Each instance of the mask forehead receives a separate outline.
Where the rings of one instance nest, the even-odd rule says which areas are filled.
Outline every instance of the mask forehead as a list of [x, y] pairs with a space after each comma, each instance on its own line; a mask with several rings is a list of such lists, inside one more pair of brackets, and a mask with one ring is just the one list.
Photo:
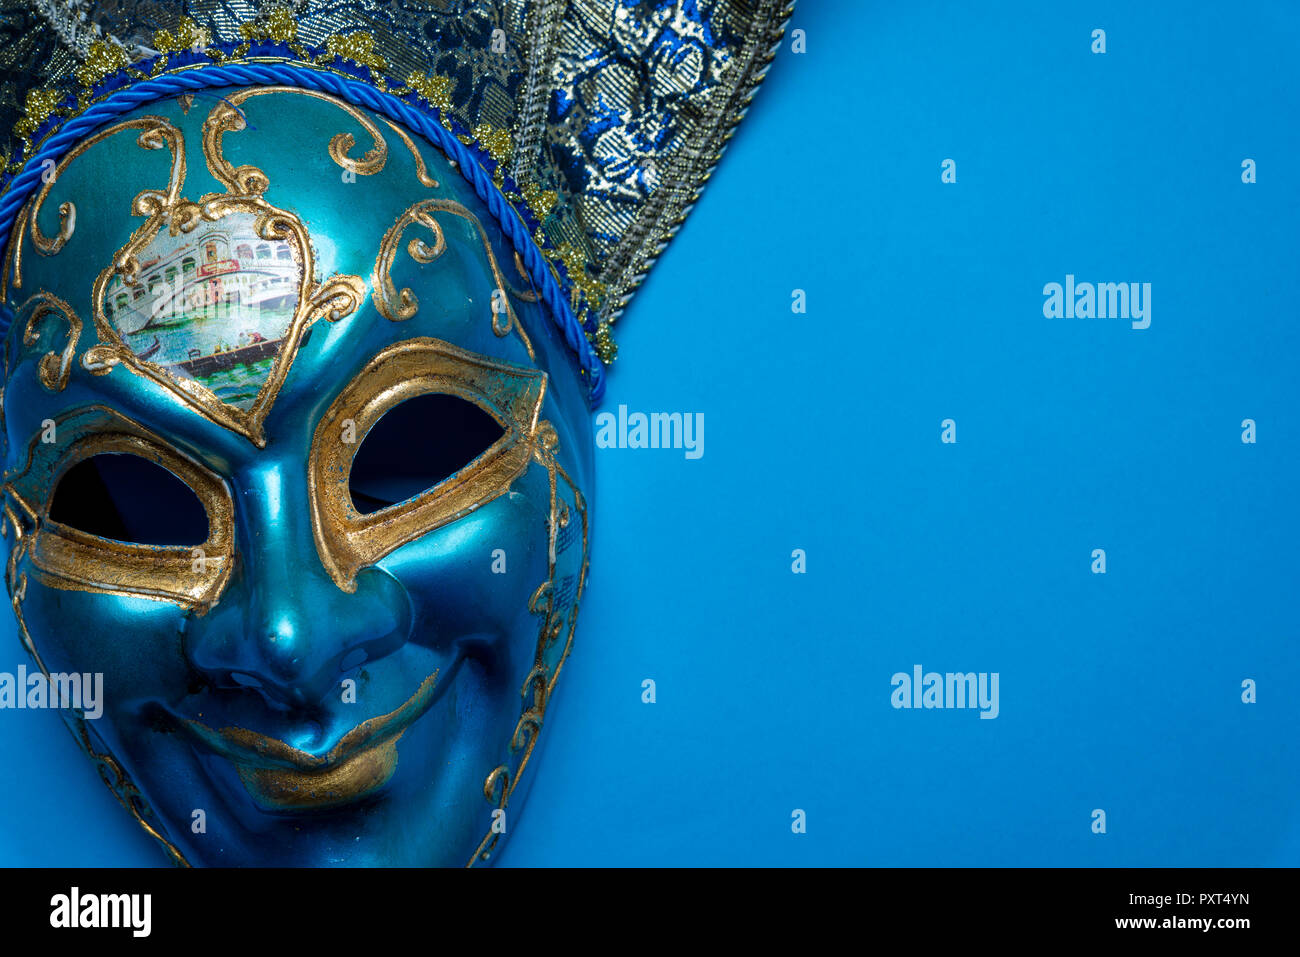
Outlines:
[[[220, 463], [249, 454], [224, 431], [264, 445], [269, 434], [293, 434], [376, 354], [400, 341], [430, 336], [485, 357], [530, 367], [571, 364], [516, 256], [483, 203], [439, 150], [387, 121], [334, 98], [288, 88], [260, 88], [152, 103], [95, 134], [64, 158], [29, 206], [15, 254], [18, 268], [9, 302], [22, 307], [28, 290], [57, 289], [81, 324], [79, 332], [47, 312], [10, 363], [54, 354], [62, 367], [75, 360], [104, 373], [50, 398], [52, 405], [106, 400], [132, 417], [148, 416], [175, 441]], [[197, 310], [212, 318], [198, 325], [175, 322], [177, 315]], [[14, 326], [30, 322], [31, 305]]]

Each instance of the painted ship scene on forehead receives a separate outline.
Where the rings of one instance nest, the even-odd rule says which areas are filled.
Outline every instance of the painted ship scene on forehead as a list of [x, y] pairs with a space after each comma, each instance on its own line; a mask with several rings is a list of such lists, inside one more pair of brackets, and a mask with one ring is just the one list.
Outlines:
[[252, 385], [264, 376], [283, 347], [297, 300], [298, 277], [301, 271], [291, 243], [280, 239], [262, 240], [250, 214], [234, 214], [224, 222], [191, 234], [157, 236], [138, 265], [144, 274], [129, 283], [116, 272], [104, 292], [103, 315], [140, 359], [149, 359], [171, 374], [193, 380], [226, 401], [246, 408], [257, 395]]
[[27, 62], [0, 62], [0, 73], [23, 94], [0, 118], [11, 132], [0, 185], [5, 577], [19, 637], [44, 688], [64, 696], [60, 676], [93, 676], [93, 709], [71, 703], [59, 711], [123, 808], [178, 865], [477, 865], [494, 861], [526, 796], [548, 707], [577, 631], [594, 527], [593, 420], [616, 349], [611, 328], [694, 202], [763, 76], [790, 17], [790, 3], [556, 3], [460, 4], [452, 14], [407, 2], [378, 29], [359, 3], [153, 5], [144, 24], [117, 8], [5, 1], [6, 50], [22, 39]]

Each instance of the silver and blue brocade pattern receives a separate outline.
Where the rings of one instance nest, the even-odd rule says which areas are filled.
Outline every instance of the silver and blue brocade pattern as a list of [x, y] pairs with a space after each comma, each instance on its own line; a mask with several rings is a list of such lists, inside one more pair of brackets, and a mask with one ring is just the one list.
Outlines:
[[606, 286], [603, 314], [615, 319], [698, 198], [735, 125], [743, 116], [769, 64], [791, 14], [792, 0], [733, 0], [729, 2], [654, 0], [595, 3], [570, 0], [556, 51], [550, 125], [553, 151], [600, 263], [600, 279]]
[[256, 3], [245, 0], [77, 0], [0, 0], [0, 125], [8, 131], [20, 117], [26, 90], [69, 85], [90, 38], [114, 38], [139, 58], [152, 54], [151, 39], [157, 30], [176, 31], [184, 16], [210, 31], [214, 41], [238, 41], [241, 25], [287, 7], [296, 22], [299, 42], [323, 48], [331, 36], [361, 31], [371, 35], [390, 76], [405, 77], [412, 72], [451, 78], [451, 116], [469, 129], [488, 127], [510, 133], [513, 178], [557, 197], [541, 220], [548, 239], [573, 251], [583, 267], [568, 273], [601, 323], [618, 318], [645, 274], [695, 202], [767, 68], [791, 14], [792, 0], [304, 0]]

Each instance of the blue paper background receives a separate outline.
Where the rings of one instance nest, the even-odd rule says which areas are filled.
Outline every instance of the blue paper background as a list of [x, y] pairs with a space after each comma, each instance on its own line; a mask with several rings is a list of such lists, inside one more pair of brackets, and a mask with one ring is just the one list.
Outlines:
[[[599, 450], [593, 564], [576, 644], [551, 709], [530, 798], [500, 864], [1293, 865], [1300, 863], [1296, 540], [1300, 538], [1297, 225], [1300, 208], [1300, 11], [1291, 4], [1059, 3], [867, 3], [803, 0], [792, 25], [807, 32], [807, 54], [783, 51], [709, 190], [615, 331], [622, 350], [603, 409], [704, 413], [706, 454], [694, 462], [673, 450]], [[0, 864], [159, 865], [163, 858], [102, 785], [54, 713], [0, 712]], [[999, 672], [1001, 713], [892, 709], [890, 677], [917, 664], [934, 671]], [[1081, 280], [1152, 282], [1152, 324], [1043, 318], [1043, 284]], [[0, 671], [25, 660], [5, 615]], [[1092, 549], [1106, 549], [1108, 574], [1090, 573]], [[791, 574], [792, 549], [807, 550], [807, 575]], [[957, 444], [940, 444], [942, 419], [957, 421]], [[1241, 443], [1242, 419], [1258, 422], [1258, 444]], [[1244, 678], [1258, 682], [1258, 704], [1240, 702]], [[1258, 162], [1258, 184], [1240, 182], [1245, 157]], [[1092, 29], [1106, 29], [1107, 53], [1090, 53]], [[957, 161], [957, 184], [939, 182], [943, 159]], [[792, 289], [807, 291], [808, 313], [791, 313]], [[1091, 833], [1092, 809], [1107, 811], [1107, 834]], [[807, 834], [791, 833], [793, 809], [807, 811]], [[657, 704], [641, 703], [643, 679], [657, 682]]]

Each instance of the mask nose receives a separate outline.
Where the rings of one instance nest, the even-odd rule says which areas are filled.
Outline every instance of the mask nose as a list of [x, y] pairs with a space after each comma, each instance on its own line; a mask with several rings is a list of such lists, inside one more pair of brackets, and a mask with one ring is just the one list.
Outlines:
[[370, 568], [358, 573], [355, 593], [341, 591], [320, 564], [310, 526], [305, 475], [289, 483], [286, 468], [271, 464], [240, 476], [235, 498], [237, 566], [223, 596], [205, 616], [190, 619], [186, 646], [191, 665], [219, 687], [255, 688], [273, 705], [296, 707], [315, 704], [338, 692], [341, 675], [359, 665], [391, 654], [408, 640], [412, 617], [410, 600], [401, 584], [383, 569]]

